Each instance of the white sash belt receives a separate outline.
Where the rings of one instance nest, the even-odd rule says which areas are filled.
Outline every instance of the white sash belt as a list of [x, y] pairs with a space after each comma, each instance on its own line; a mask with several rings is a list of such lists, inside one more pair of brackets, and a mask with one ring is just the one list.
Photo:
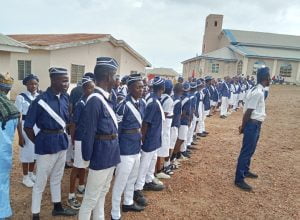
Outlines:
[[88, 97], [87, 102], [93, 97], [97, 97], [102, 103], [105, 106], [109, 113], [115, 124], [116, 128], [118, 128], [118, 125], [117, 118], [113, 110], [109, 105], [102, 95], [98, 93], [94, 93], [92, 94]]
[[138, 111], [130, 101], [127, 101], [126, 104], [133, 114], [141, 126], [142, 123], [142, 120], [140, 112]]
[[40, 99], [38, 102], [39, 105], [54, 119], [57, 123], [61, 125], [64, 130], [66, 126], [66, 125], [65, 121], [47, 104], [44, 100]]

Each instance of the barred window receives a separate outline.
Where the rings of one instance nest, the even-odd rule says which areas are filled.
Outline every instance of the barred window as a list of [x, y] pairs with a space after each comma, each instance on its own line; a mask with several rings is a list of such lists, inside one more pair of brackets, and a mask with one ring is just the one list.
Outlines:
[[20, 60], [16, 61], [18, 62], [18, 80], [23, 80], [27, 75], [31, 74], [31, 61], [29, 60]]
[[211, 67], [211, 72], [214, 73], [219, 73], [219, 64], [217, 63], [213, 63]]
[[240, 60], [237, 65], [237, 73], [238, 75], [242, 74], [243, 63], [244, 62]]
[[85, 66], [83, 65], [81, 65], [71, 64], [71, 83], [77, 83], [82, 80], [82, 76], [83, 76], [85, 70]]
[[286, 64], [288, 63], [281, 65], [280, 70], [280, 76], [285, 77], [291, 77], [292, 71], [292, 65], [290, 64]]

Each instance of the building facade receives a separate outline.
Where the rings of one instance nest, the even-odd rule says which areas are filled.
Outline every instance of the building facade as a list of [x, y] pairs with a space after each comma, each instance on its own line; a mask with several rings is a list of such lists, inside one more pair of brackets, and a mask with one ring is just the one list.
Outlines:
[[2, 69], [7, 69], [13, 76], [16, 82], [11, 92], [12, 99], [23, 90], [22, 80], [27, 74], [34, 73], [40, 78], [40, 89], [45, 90], [50, 83], [48, 69], [52, 66], [63, 67], [67, 69], [70, 75], [70, 89], [74, 87], [77, 82], [81, 80], [82, 76], [85, 72], [93, 72], [97, 57], [102, 56], [107, 56], [115, 58], [119, 62], [120, 66], [118, 70], [118, 74], [123, 75], [127, 75], [138, 72], [145, 72], [145, 68], [152, 65], [125, 42], [121, 40], [117, 40], [110, 35], [96, 34], [64, 34], [60, 35], [10, 35], [9, 37], [18, 42], [20, 42], [28, 47], [28, 53], [10, 52], [9, 56], [0, 52], [0, 72], [5, 71]]
[[280, 76], [284, 77], [285, 81], [293, 83], [300, 83], [300, 36], [277, 34], [261, 32], [245, 31], [240, 30], [222, 29], [223, 19], [223, 15], [216, 15], [212, 14], [206, 17], [205, 29], [202, 47], [202, 55], [188, 59], [182, 62], [183, 66], [183, 74], [186, 79], [191, 76], [199, 77], [201, 76], [210, 75], [216, 78], [223, 78], [224, 76], [243, 75], [256, 75], [257, 69], [263, 66], [269, 67], [271, 72], [271, 76]]

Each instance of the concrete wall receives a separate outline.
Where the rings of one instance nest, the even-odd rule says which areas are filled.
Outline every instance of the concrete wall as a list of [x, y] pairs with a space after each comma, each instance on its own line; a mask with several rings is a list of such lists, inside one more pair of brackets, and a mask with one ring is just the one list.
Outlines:
[[[205, 29], [203, 39], [202, 50], [202, 54], [204, 54], [215, 50], [218, 49], [219, 41], [218, 37], [222, 30], [223, 16], [224, 15], [218, 15], [210, 14], [206, 19]], [[216, 27], [215, 25], [215, 21], [217, 25]]]
[[119, 50], [118, 50], [121, 56], [120, 61], [120, 66], [119, 71], [121, 75], [128, 75], [132, 72], [130, 71], [135, 71], [145, 73], [145, 66], [131, 54], [123, 48], [119, 48]]
[[0, 51], [0, 73], [5, 74], [3, 73], [10, 72], [10, 52]]
[[10, 71], [11, 71], [15, 80], [15, 82], [13, 88], [11, 92], [11, 98], [14, 99], [18, 94], [26, 89], [24, 85], [22, 84], [22, 80], [18, 80], [18, 60], [31, 60], [31, 71], [39, 77], [40, 81], [39, 86], [40, 84], [40, 89], [45, 90], [49, 85], [49, 75], [48, 70], [50, 66], [50, 55], [49, 51], [39, 50], [30, 50], [29, 53], [11, 53], [10, 67]]
[[[50, 51], [42, 50], [30, 50], [28, 54], [18, 53], [12, 53], [0, 52], [0, 71], [3, 72], [7, 71], [11, 72], [16, 82], [12, 90], [11, 97], [13, 100], [16, 95], [25, 89], [21, 81], [18, 80], [18, 69], [17, 60], [31, 60], [31, 67], [32, 73], [37, 74], [40, 79], [40, 89], [44, 90], [50, 85], [50, 80], [48, 70], [50, 66], [62, 67], [66, 68], [70, 74], [71, 72], [71, 64], [81, 65], [85, 65], [85, 72], [93, 72], [96, 62], [96, 58], [100, 56], [109, 56], [114, 58], [119, 62], [120, 66], [117, 72], [122, 75], [130, 74], [130, 71], [135, 70], [139, 72], [145, 72], [145, 66], [127, 51], [120, 47], [116, 47], [109, 42], [102, 42], [100, 43], [87, 45], [60, 49]], [[70, 91], [76, 84], [70, 84]]]

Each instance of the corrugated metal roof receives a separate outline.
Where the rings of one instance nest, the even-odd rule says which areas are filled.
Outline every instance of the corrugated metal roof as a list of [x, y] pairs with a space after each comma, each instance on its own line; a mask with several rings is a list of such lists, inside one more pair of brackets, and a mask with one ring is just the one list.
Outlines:
[[248, 57], [261, 57], [277, 59], [285, 59], [296, 60], [300, 60], [300, 50], [287, 49], [281, 48], [259, 47], [247, 46], [241, 46], [237, 45], [233, 46], [233, 44], [230, 48], [239, 53]]
[[271, 33], [261, 32], [249, 31], [237, 30], [227, 29], [223, 29], [223, 32], [230, 42], [231, 44], [250, 45], [264, 45], [280, 47], [285, 47], [300, 48], [300, 36], [294, 35], [288, 35]]
[[13, 47], [29, 48], [28, 46], [11, 38], [7, 36], [0, 33], [0, 45], [12, 46]]
[[77, 33], [75, 34], [28, 34], [14, 35], [10, 35], [8, 36], [18, 41], [20, 41], [28, 45], [33, 46], [47, 46], [59, 44], [77, 42], [91, 40], [99, 39], [111, 36], [108, 34], [91, 34], [81, 33]]

